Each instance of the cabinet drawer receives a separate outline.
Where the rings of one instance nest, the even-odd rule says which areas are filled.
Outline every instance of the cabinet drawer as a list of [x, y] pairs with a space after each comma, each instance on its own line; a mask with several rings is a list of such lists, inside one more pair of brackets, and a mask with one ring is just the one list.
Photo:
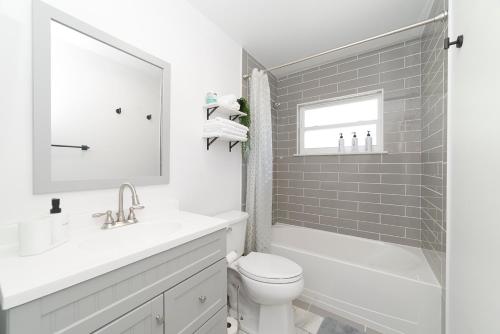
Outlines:
[[159, 296], [127, 313], [94, 333], [95, 334], [141, 333], [146, 334], [163, 334], [164, 327], [162, 318], [163, 310], [163, 303], [162, 296]]
[[207, 268], [171, 289], [164, 293], [165, 321], [165, 334], [192, 334], [198, 329], [222, 308], [226, 305], [226, 289], [227, 271], [226, 260], [222, 259], [213, 265]]
[[227, 333], [227, 311], [226, 307], [224, 307], [218, 311], [216, 315], [209, 319], [200, 329], [195, 332], [195, 334], [223, 334]]

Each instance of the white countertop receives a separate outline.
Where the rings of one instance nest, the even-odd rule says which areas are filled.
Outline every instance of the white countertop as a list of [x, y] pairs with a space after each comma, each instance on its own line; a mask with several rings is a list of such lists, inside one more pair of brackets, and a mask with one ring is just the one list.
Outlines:
[[55, 292], [175, 247], [208, 234], [227, 227], [227, 222], [221, 219], [191, 213], [177, 210], [169, 210], [153, 216], [138, 216], [140, 221], [136, 224], [103, 231], [100, 227], [104, 219], [92, 219], [89, 214], [71, 218], [70, 241], [56, 248], [35, 256], [23, 257], [18, 256], [18, 248], [16, 244], [0, 245], [0, 301], [2, 309], [9, 309]]

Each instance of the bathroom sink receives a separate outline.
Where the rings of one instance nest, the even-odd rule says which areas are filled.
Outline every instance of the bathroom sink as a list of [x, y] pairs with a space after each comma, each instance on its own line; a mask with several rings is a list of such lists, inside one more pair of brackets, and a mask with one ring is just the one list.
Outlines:
[[148, 246], [148, 244], [154, 245], [170, 237], [181, 229], [182, 225], [178, 222], [171, 222], [167, 223], [163, 221], [159, 222], [139, 222], [135, 224], [114, 229], [106, 230], [101, 230], [93, 234], [80, 242], [78, 246], [83, 249], [98, 252], [119, 252], [136, 248], [143, 248]]

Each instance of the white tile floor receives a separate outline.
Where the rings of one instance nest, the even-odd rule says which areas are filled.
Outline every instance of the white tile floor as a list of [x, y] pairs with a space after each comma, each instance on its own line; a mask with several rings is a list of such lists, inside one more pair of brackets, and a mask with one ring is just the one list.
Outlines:
[[[323, 317], [302, 309], [294, 306], [295, 324], [296, 330], [296, 334], [316, 334], [320, 327], [323, 320]], [[246, 332], [239, 330], [239, 334], [247, 334]]]
[[320, 316], [300, 308], [294, 307], [295, 320], [295, 324], [297, 332], [297, 334], [316, 334], [318, 331], [324, 318]]
[[[296, 329], [296, 334], [317, 334], [320, 327], [324, 319], [324, 317], [298, 307], [294, 306], [295, 325]], [[380, 334], [380, 333], [364, 327], [363, 333], [367, 333]], [[238, 334], [248, 334], [240, 330]], [[355, 327], [361, 326], [353, 323]]]

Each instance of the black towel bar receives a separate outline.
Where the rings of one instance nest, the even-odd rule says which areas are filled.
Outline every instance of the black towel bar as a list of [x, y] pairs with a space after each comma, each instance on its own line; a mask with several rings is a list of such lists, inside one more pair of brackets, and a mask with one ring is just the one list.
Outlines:
[[89, 150], [90, 148], [89, 146], [85, 145], [75, 146], [77, 145], [63, 145], [53, 144], [50, 146], [54, 147], [71, 148], [77, 148], [82, 150], [83, 151]]

